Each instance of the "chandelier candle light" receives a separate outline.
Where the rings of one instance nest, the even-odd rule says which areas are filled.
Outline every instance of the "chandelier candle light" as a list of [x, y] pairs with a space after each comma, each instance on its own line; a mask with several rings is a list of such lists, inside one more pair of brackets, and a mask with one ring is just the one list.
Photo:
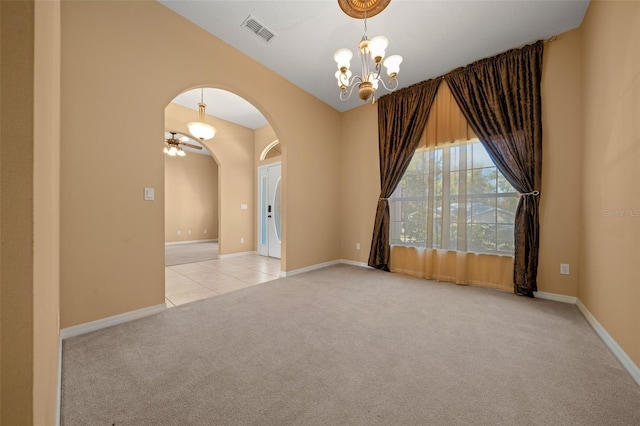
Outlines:
[[215, 127], [205, 123], [205, 111], [206, 105], [203, 101], [203, 87], [201, 90], [201, 101], [198, 105], [199, 109], [199, 121], [195, 122], [189, 122], [187, 125], [190, 133], [195, 137], [201, 140], [205, 140], [212, 139], [215, 135], [216, 131]]
[[[335, 74], [340, 91], [340, 99], [344, 101], [348, 100], [357, 84], [358, 88], [358, 95], [365, 103], [370, 97], [375, 102], [375, 93], [380, 83], [388, 91], [392, 92], [398, 88], [397, 76], [402, 57], [398, 55], [393, 55], [385, 58], [385, 50], [389, 44], [385, 36], [376, 36], [369, 40], [367, 36], [366, 9], [364, 16], [364, 34], [358, 47], [362, 68], [362, 74], [353, 76], [349, 66], [353, 55], [350, 49], [342, 48], [335, 52], [334, 57], [337, 64], [338, 70]], [[388, 87], [380, 76], [383, 64], [386, 69], [389, 80]]]

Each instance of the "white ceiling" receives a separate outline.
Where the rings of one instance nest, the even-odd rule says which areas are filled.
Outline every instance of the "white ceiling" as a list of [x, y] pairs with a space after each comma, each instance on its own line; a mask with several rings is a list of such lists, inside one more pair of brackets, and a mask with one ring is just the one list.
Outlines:
[[[568, 31], [581, 25], [589, 0], [449, 0], [443, 1], [393, 0], [383, 12], [367, 20], [367, 36], [385, 35], [389, 40], [387, 55], [398, 54], [404, 57], [398, 78], [402, 87], [442, 75], [456, 68], [493, 55]], [[339, 111], [346, 111], [362, 104], [356, 93], [346, 103], [339, 100], [339, 92], [334, 75], [337, 69], [332, 56], [337, 49], [346, 47], [357, 53], [357, 45], [364, 32], [364, 23], [343, 13], [336, 0], [271, 1], [267, 0], [242, 1], [159, 0], [162, 4], [264, 65]], [[241, 124], [246, 117], [246, 127], [259, 128], [261, 121], [253, 121], [262, 115], [252, 106], [246, 110], [220, 93], [213, 93], [211, 102], [204, 93], [208, 114]], [[241, 26], [249, 14], [277, 35], [268, 44]], [[185, 105], [197, 109], [198, 91], [193, 99], [185, 97]], [[351, 65], [355, 75], [361, 64], [356, 54]], [[378, 96], [387, 93], [378, 89]]]
[[[267, 121], [261, 113], [250, 103], [243, 98], [232, 93], [224, 90], [209, 88], [204, 88], [201, 95], [201, 89], [196, 89], [184, 92], [176, 97], [172, 102], [192, 109], [198, 112], [198, 104], [202, 99], [206, 105], [205, 111], [207, 115], [218, 117], [223, 119], [255, 130], [266, 125]], [[194, 122], [197, 118], [197, 114], [194, 114]]]

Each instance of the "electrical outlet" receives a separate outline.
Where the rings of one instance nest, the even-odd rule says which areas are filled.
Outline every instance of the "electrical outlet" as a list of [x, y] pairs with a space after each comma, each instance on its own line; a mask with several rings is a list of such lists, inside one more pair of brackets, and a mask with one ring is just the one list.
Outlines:
[[180, 236], [181, 235], [181, 231], [177, 231], [177, 235]]
[[207, 232], [207, 229], [204, 229], [203, 233], [206, 234], [207, 234], [208, 230]]
[[560, 264], [560, 274], [567, 275], [571, 274], [570, 273], [570, 265], [568, 264]]
[[240, 239], [240, 243], [243, 244], [244, 244], [245, 241], [243, 237], [241, 238]]
[[360, 250], [361, 246], [360, 248], [360, 243], [356, 243], [356, 250]]
[[189, 230], [187, 231], [188, 235], [191, 235], [191, 230]]

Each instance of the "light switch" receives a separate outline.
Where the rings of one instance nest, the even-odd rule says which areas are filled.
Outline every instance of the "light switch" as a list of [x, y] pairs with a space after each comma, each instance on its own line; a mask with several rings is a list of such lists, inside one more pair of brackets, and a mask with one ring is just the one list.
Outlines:
[[560, 267], [560, 274], [567, 275], [571, 274], [570, 273], [570, 265], [568, 264], [561, 264]]
[[241, 210], [246, 210], [248, 209], [248, 205], [246, 204], [241, 204]]
[[146, 201], [150, 201], [154, 200], [154, 188], [144, 188], [144, 200]]

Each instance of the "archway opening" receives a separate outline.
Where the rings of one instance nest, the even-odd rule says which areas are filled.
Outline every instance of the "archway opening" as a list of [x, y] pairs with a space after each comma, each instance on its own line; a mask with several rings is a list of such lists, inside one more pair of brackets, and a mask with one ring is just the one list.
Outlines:
[[[259, 284], [279, 277], [281, 269], [280, 259], [265, 258], [257, 254], [257, 228], [256, 224], [258, 187], [256, 171], [264, 150], [264, 141], [272, 142], [275, 138], [275, 133], [263, 115], [246, 100], [228, 91], [206, 87], [187, 90], [174, 98], [165, 109], [165, 130], [180, 133], [187, 143], [203, 147], [197, 152], [190, 152], [183, 146], [186, 156], [165, 158], [165, 255], [167, 250], [187, 252], [205, 240], [217, 244], [215, 256], [211, 259], [190, 261], [187, 256], [179, 263], [165, 266], [165, 293], [168, 306], [183, 303], [190, 296], [179, 292], [189, 293], [196, 300], [247, 286]], [[216, 178], [213, 184], [216, 188], [216, 212], [202, 208], [202, 202], [206, 195], [188, 198], [186, 192], [195, 193], [195, 188], [204, 186], [185, 178], [189, 174], [193, 175], [196, 167], [186, 164], [203, 153], [208, 154], [216, 169]], [[196, 140], [190, 132], [187, 123], [200, 120], [216, 128], [216, 135], [210, 140]], [[183, 179], [173, 183], [167, 164], [175, 168], [183, 167]], [[189, 225], [198, 219], [211, 222], [211, 217], [215, 217], [217, 227], [210, 226], [211, 230], [217, 230], [217, 235], [202, 225]], [[278, 143], [276, 149], [271, 150], [270, 158], [275, 158], [281, 151]], [[202, 118], [198, 113], [199, 104], [204, 104], [206, 115]], [[176, 210], [183, 216], [177, 220], [172, 215]], [[169, 190], [171, 185], [179, 187], [171, 195]], [[171, 240], [179, 240], [184, 244], [172, 244]], [[210, 195], [214, 190], [204, 189]]]

